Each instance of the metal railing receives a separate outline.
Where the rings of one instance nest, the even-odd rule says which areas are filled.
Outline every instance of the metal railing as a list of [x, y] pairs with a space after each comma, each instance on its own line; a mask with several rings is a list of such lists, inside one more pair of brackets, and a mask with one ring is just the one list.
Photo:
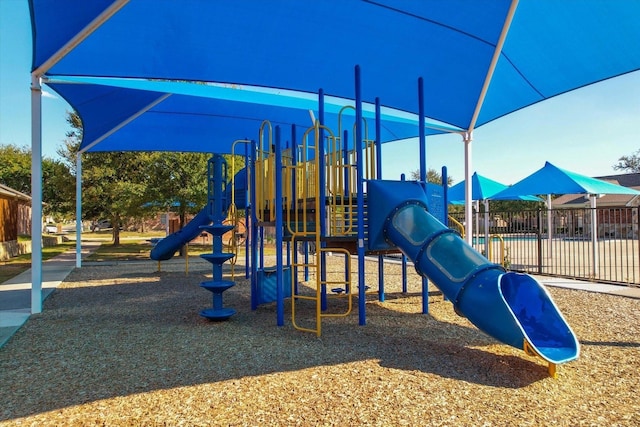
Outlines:
[[[491, 261], [502, 264], [510, 270], [538, 274], [630, 285], [640, 286], [640, 241], [638, 235], [638, 222], [640, 207], [596, 207], [598, 208], [547, 209], [513, 212], [496, 211], [474, 212], [474, 233], [472, 244], [476, 250], [489, 257]], [[464, 221], [463, 214], [449, 214], [460, 223]], [[490, 237], [498, 234], [504, 243], [504, 252], [500, 248], [500, 241]], [[449, 227], [455, 228], [455, 222], [450, 221]]]

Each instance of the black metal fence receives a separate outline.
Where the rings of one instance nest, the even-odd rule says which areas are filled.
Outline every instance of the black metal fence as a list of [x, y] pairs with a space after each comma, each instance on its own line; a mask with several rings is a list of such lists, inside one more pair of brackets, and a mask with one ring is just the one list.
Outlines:
[[[640, 286], [640, 243], [638, 232], [639, 207], [599, 207], [589, 208], [538, 210], [512, 212], [496, 211], [474, 212], [474, 233], [472, 245], [492, 261], [504, 265], [507, 269], [530, 273]], [[463, 223], [465, 214], [451, 214], [456, 221]], [[456, 228], [455, 221], [450, 220], [450, 227]]]

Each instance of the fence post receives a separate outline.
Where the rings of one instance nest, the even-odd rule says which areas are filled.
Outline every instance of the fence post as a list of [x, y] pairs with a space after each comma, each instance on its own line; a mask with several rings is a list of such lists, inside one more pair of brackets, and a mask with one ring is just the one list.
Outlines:
[[538, 274], [542, 274], [542, 264], [543, 260], [542, 253], [542, 217], [541, 212], [542, 212], [541, 208], [537, 208], [537, 215], [536, 222], [538, 226], [536, 231], [537, 237], [537, 247], [538, 269]]

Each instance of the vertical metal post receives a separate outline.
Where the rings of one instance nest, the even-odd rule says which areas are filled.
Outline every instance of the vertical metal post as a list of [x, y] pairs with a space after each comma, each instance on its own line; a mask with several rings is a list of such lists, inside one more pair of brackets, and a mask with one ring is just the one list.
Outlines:
[[283, 239], [283, 221], [282, 214], [283, 210], [282, 197], [282, 156], [280, 132], [280, 127], [276, 125], [275, 132], [275, 200], [275, 207], [276, 259], [276, 289], [277, 311], [277, 326], [284, 326], [284, 300], [283, 277], [282, 247]]
[[[406, 294], [408, 290], [407, 287], [407, 259], [406, 255], [402, 252], [401, 258], [402, 280], [402, 292]], [[401, 181], [405, 181], [406, 177], [404, 173], [400, 176]]]
[[[286, 266], [291, 267], [291, 239], [288, 239], [286, 243]], [[286, 218], [285, 214], [284, 212], [289, 209], [289, 206], [290, 200], [283, 196], [283, 204], [285, 199], [286, 199], [288, 203], [287, 205], [283, 205], [282, 216], [283, 214], [283, 222]], [[286, 142], [285, 145], [285, 151], [289, 149], [290, 148], [289, 143], [290, 142]], [[284, 166], [282, 166], [282, 170], [284, 174]], [[283, 235], [284, 233], [284, 223], [283, 225]], [[283, 190], [284, 192], [284, 188], [283, 186]]]
[[[250, 258], [249, 254], [250, 234], [250, 218], [249, 214], [250, 210], [250, 206], [253, 207], [250, 203], [250, 195], [245, 193], [245, 231], [246, 235], [245, 240], [245, 278], [250, 278]], [[245, 142], [245, 164], [246, 174], [245, 183], [246, 191], [249, 191], [254, 186], [250, 184], [251, 176], [250, 166], [251, 162], [249, 156], [249, 152], [250, 142]]]
[[[381, 107], [380, 100], [377, 96], [375, 102], [375, 127], [376, 137], [375, 141], [376, 169], [376, 179], [382, 179], [382, 170], [381, 147], [381, 115], [380, 111]], [[384, 276], [384, 259], [383, 255], [378, 255], [378, 298], [380, 302], [385, 302]]]
[[419, 160], [420, 164], [419, 175], [419, 179], [422, 183], [427, 181], [426, 151], [425, 117], [424, 96], [424, 84], [423, 79], [421, 76], [418, 80], [419, 125]]
[[351, 204], [350, 180], [350, 168], [347, 166], [350, 166], [349, 161], [348, 136], [348, 131], [344, 129], [343, 134], [343, 164], [345, 165], [344, 182], [344, 194], [348, 196]]
[[471, 145], [472, 139], [472, 135], [470, 132], [466, 132], [463, 137], [464, 145], [465, 171], [465, 239], [468, 244], [472, 245], [473, 232], [472, 217], [472, 164], [471, 155], [472, 149]]
[[449, 189], [448, 182], [448, 171], [446, 166], [443, 166], [441, 169], [442, 184], [443, 190], [443, 202], [444, 206], [443, 219], [443, 224], [448, 225], [448, 187]]
[[597, 278], [599, 274], [599, 257], [597, 229], [597, 220], [596, 201], [597, 195], [591, 193], [590, 197], [591, 219], [591, 227], [592, 253], [593, 267], [592, 271], [593, 279]]
[[[420, 167], [420, 181], [426, 190], [427, 175], [426, 152], [425, 114], [424, 97], [424, 82], [422, 76], [418, 80], [419, 125], [419, 145]], [[428, 314], [428, 280], [426, 277], [422, 277], [422, 314]]]
[[[321, 283], [321, 311], [327, 310], [326, 272], [326, 253], [320, 249], [325, 247], [325, 243], [323, 238], [327, 235], [326, 224], [326, 171], [324, 129], [320, 126], [318, 138], [318, 146], [316, 150], [316, 156], [319, 156], [318, 160], [319, 170], [317, 172], [319, 176], [319, 184], [318, 195], [319, 199], [316, 204], [319, 211], [320, 224], [316, 224], [316, 233], [319, 226], [321, 241], [320, 243], [321, 247], [315, 249], [320, 252], [320, 264], [318, 267], [320, 273]], [[319, 115], [318, 119], [322, 127], [325, 123], [325, 116], [324, 93], [323, 89], [319, 89], [318, 93]]]
[[251, 276], [250, 280], [251, 284], [251, 306], [252, 310], [256, 310], [258, 305], [257, 282], [257, 248], [258, 232], [256, 208], [256, 188], [257, 184], [256, 173], [256, 168], [257, 148], [255, 140], [251, 140], [250, 159], [250, 163], [249, 168], [251, 181], [250, 188], [250, 202], [251, 216], [250, 227], [251, 245], [250, 252]]
[[[547, 193], [546, 205], [547, 203], [547, 238], [548, 242], [547, 253], [547, 258], [551, 260], [553, 259], [552, 246], [552, 237], [553, 233], [552, 228], [553, 228], [552, 219], [552, 210], [551, 195]], [[551, 261], [551, 265], [553, 264]]]
[[543, 270], [542, 251], [542, 246], [541, 221], [542, 221], [541, 214], [541, 210], [539, 207], [537, 210], [537, 217], [536, 219], [537, 229], [536, 233], [537, 237], [537, 252], [538, 270], [538, 274], [541, 274]]
[[[297, 162], [298, 150], [296, 130], [296, 124], [291, 124], [291, 148], [292, 162], [291, 185], [291, 192], [292, 196], [288, 209], [292, 212], [297, 212]], [[303, 243], [295, 242], [292, 237], [291, 241], [294, 246], [293, 249], [293, 254], [292, 276], [294, 285], [293, 294], [297, 296], [298, 270], [296, 264], [298, 264], [298, 245]], [[309, 270], [308, 269], [305, 265], [305, 270]], [[308, 280], [307, 276], [304, 281]], [[293, 217], [298, 218], [294, 214]]]
[[82, 190], [82, 165], [81, 154], [79, 151], [76, 156], [76, 267], [80, 269], [82, 261], [81, 249], [82, 243]]
[[[490, 229], [489, 208], [489, 200], [483, 200], [484, 212], [484, 239], [487, 252], [486, 253], [488, 259], [489, 251], [489, 245], [491, 245], [490, 236], [490, 232], [489, 227]], [[504, 260], [502, 260], [498, 263], [502, 264]]]
[[32, 208], [31, 235], [32, 243], [31, 266], [31, 278], [32, 282], [31, 299], [31, 313], [36, 314], [42, 312], [42, 138], [42, 129], [41, 90], [40, 77], [36, 75], [32, 75], [31, 80], [31, 119], [32, 145], [31, 186]]
[[359, 306], [359, 325], [366, 325], [366, 307], [365, 284], [365, 245], [364, 241], [365, 237], [364, 232], [364, 196], [363, 173], [363, 154], [362, 103], [360, 65], [355, 65], [355, 91], [356, 127], [355, 138], [356, 164], [356, 182], [357, 204], [357, 245], [358, 267], [358, 288], [359, 296], [358, 300]]
[[[448, 188], [449, 190], [448, 181], [448, 171], [446, 165], [441, 168], [442, 185], [443, 191], [443, 205], [444, 205], [442, 222], [446, 226], [448, 226]], [[443, 300], [448, 301], [447, 297], [443, 294]]]
[[[353, 224], [353, 217], [355, 213], [352, 208], [352, 195], [350, 189], [350, 173], [349, 160], [348, 137], [348, 130], [343, 130], [343, 163], [345, 167], [344, 170], [344, 190], [343, 194], [348, 198], [348, 203], [343, 207], [345, 210], [345, 221], [347, 221], [346, 217], [348, 214], [348, 223]], [[349, 283], [350, 273], [348, 269], [345, 269], [344, 275], [346, 284], [346, 293], [351, 293], [351, 284]]]

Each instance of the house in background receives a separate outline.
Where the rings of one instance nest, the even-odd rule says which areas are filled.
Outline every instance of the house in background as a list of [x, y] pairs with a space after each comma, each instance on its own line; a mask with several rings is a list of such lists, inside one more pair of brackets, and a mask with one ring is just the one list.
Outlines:
[[18, 242], [18, 235], [31, 235], [31, 197], [18, 191], [4, 185], [0, 184], [0, 260], [4, 260], [24, 252]]
[[[638, 238], [638, 212], [640, 204], [640, 196], [607, 194], [598, 197], [596, 206], [598, 230], [598, 237], [605, 238]], [[552, 201], [552, 209], [566, 209], [567, 213], [557, 213], [562, 217], [561, 222], [563, 226], [578, 232], [587, 234], [591, 227], [590, 201], [588, 195], [582, 194], [567, 194], [558, 197]], [[640, 191], [640, 173], [601, 176], [596, 178], [626, 187], [632, 188]]]

